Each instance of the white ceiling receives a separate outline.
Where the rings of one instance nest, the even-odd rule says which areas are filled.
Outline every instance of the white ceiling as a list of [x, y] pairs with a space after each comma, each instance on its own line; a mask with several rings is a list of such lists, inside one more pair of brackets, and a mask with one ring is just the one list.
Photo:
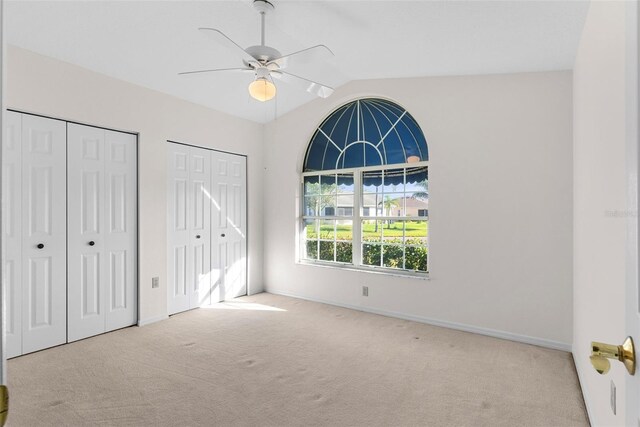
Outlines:
[[[313, 67], [306, 65], [290, 70], [334, 87], [359, 79], [476, 74], [571, 69], [588, 7], [588, 1], [295, 1], [273, 0], [277, 10], [267, 17], [267, 43], [285, 54], [318, 44], [326, 44], [336, 55], [330, 62]], [[259, 44], [259, 17], [251, 6], [251, 0], [221, 1], [10, 1], [6, 2], [6, 38], [9, 43], [111, 76], [163, 92], [221, 111], [258, 122], [267, 122], [313, 99], [312, 95], [284, 84], [279, 84], [276, 102], [259, 103], [248, 96], [247, 87], [252, 78], [251, 74], [218, 74], [178, 76], [177, 72], [205, 68], [232, 67], [241, 65], [232, 52], [218, 46], [196, 30], [202, 26], [219, 28], [243, 47]]]

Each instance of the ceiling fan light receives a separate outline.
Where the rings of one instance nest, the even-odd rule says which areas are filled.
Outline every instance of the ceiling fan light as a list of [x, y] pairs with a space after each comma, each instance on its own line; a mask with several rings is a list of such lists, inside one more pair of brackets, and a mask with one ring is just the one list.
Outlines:
[[249, 85], [248, 89], [251, 96], [255, 99], [259, 101], [264, 102], [270, 100], [274, 98], [276, 94], [276, 88], [274, 84], [270, 81], [263, 77], [258, 78]]

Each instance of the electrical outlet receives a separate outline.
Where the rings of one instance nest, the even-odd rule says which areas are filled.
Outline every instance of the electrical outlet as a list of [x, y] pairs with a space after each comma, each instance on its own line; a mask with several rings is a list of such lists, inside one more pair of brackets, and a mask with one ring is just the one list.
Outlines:
[[615, 383], [611, 379], [610, 386], [610, 403], [613, 414], [616, 415], [616, 388]]
[[369, 293], [368, 286], [362, 286], [362, 296], [368, 297]]
[[159, 288], [159, 277], [153, 277], [152, 280], [152, 288]]

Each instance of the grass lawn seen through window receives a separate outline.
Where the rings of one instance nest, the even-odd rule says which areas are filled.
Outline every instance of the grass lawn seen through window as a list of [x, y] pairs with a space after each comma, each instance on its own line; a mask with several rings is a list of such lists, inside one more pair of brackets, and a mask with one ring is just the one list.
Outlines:
[[[426, 237], [428, 234], [428, 221], [393, 221], [391, 224], [386, 221], [378, 221], [376, 231], [376, 221], [364, 221], [362, 228], [363, 240], [367, 240], [379, 238], [382, 233], [386, 237], [403, 237], [403, 223], [405, 226], [404, 232], [406, 237]], [[336, 224], [336, 234], [336, 240], [352, 240], [353, 228], [351, 224]], [[320, 227], [320, 238], [330, 237], [329, 236], [333, 237], [334, 232], [334, 228], [332, 224], [322, 224]], [[306, 227], [307, 238], [318, 238], [313, 225]]]

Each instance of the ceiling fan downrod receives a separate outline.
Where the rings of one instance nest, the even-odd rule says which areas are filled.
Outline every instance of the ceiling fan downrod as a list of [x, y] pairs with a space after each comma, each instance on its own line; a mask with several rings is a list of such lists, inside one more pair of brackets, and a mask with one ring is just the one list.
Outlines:
[[260, 15], [261, 19], [261, 46], [265, 46], [265, 18], [267, 13], [275, 9], [274, 5], [270, 2], [266, 0], [253, 0], [253, 6]]

